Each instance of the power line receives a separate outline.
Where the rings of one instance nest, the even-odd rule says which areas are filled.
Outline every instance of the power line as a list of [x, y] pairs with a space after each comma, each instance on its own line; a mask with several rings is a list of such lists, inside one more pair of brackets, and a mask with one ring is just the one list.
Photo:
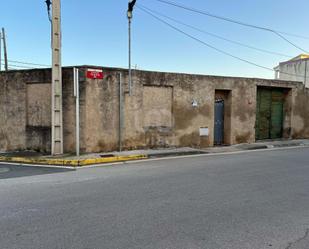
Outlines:
[[219, 19], [231, 22], [241, 25], [253, 28], [260, 29], [267, 31], [273, 31], [290, 36], [292, 36], [300, 38], [309, 40], [309, 37], [301, 35], [289, 33], [284, 31], [281, 31], [266, 27], [259, 26], [243, 22], [236, 20], [230, 18], [224, 17], [217, 15], [204, 11], [203, 11], [189, 7], [173, 2], [165, 0], [156, 0], [156, 1], [170, 5], [172, 5], [176, 7], [199, 13], [205, 15]]
[[[50, 67], [50, 65], [42, 64], [27, 62], [12, 60], [8, 60], [8, 62], [16, 63], [19, 64], [30, 65], [37, 66]], [[2, 58], [1, 61], [4, 61]]]
[[[138, 6], [136, 7], [148, 14], [162, 23], [166, 25], [180, 33], [214, 50], [228, 56], [238, 60], [257, 67], [270, 71], [275, 72], [277, 71], [273, 69], [250, 61], [234, 55], [218, 48], [207, 43], [196, 37], [189, 34], [173, 25], [164, 20], [147, 10], [140, 6]], [[284, 72], [278, 71], [282, 74], [291, 75], [289, 76], [305, 77], [302, 75], [292, 74]]]
[[261, 52], [279, 56], [290, 58], [294, 57], [293, 56], [284, 54], [282, 53], [271, 51], [265, 49], [259, 48], [249, 45], [237, 41], [231, 40], [213, 33], [208, 32], [204, 30], [191, 25], [185, 23], [176, 19], [172, 18], [157, 11], [155, 11], [143, 5], [140, 4], [138, 5], [144, 8], [153, 13], [155, 13], [160, 16], [168, 19], [174, 22], [190, 28], [205, 34], [211, 36], [215, 37], [222, 40], [238, 45], [244, 47], [255, 50]]
[[222, 20], [236, 24], [248, 27], [265, 31], [273, 33], [296, 48], [304, 52], [309, 54], [309, 52], [289, 40], [285, 37], [284, 38], [283, 34], [289, 35], [293, 35], [285, 32], [278, 31], [270, 28], [250, 24], [236, 20], [229, 18], [221, 16], [216, 15], [208, 12], [196, 9], [182, 5], [178, 4], [174, 2], [163, 0], [155, 0], [162, 3], [163, 3], [186, 10], [204, 15], [214, 18]]
[[20, 64], [31, 65], [38, 66], [47, 67], [51, 67], [51, 65], [43, 64], [34, 63], [30, 62], [26, 62], [13, 60], [9, 60], [7, 61]]
[[41, 64], [29, 62], [20, 61], [12, 60], [8, 60], [8, 62], [16, 63], [20, 64], [29, 65], [37, 66], [50, 67], [50, 65], [45, 64]]
[[23, 68], [26, 69], [38, 69], [36, 68], [27, 66], [23, 66], [12, 64], [8, 64], [9, 67]]

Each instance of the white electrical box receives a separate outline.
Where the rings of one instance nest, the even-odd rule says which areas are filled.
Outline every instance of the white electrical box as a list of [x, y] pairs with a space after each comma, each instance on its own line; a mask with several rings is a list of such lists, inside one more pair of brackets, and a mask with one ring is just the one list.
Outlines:
[[207, 127], [201, 127], [200, 130], [200, 136], [209, 136], [209, 128]]

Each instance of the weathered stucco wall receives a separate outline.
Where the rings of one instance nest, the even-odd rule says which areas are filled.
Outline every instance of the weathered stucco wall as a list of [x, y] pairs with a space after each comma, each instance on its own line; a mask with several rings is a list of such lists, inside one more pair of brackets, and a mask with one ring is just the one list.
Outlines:
[[[225, 117], [226, 130], [225, 139], [227, 144], [250, 143], [255, 141], [256, 103], [257, 87], [281, 87], [285, 89], [284, 120], [284, 138], [309, 138], [309, 111], [307, 103], [309, 99], [309, 92], [299, 83], [270, 80], [196, 75], [140, 71], [133, 71], [133, 91], [130, 97], [128, 93], [128, 79], [126, 70], [110, 68], [103, 68], [105, 76], [103, 80], [89, 79], [84, 78], [86, 67], [81, 67], [80, 96], [80, 115], [81, 149], [85, 152], [117, 151], [119, 143], [119, 73], [122, 73], [123, 89], [123, 145], [125, 149], [179, 146], [202, 147], [212, 146], [214, 142], [214, 114], [215, 96], [219, 93], [227, 93], [226, 102], [228, 112]], [[0, 74], [0, 151], [32, 149], [49, 151], [50, 145], [50, 70], [37, 70], [15, 71]], [[73, 73], [72, 68], [64, 68], [63, 73], [64, 146], [65, 152], [73, 152], [75, 148], [75, 99], [73, 95]], [[209, 136], [200, 136], [200, 128], [208, 128]], [[193, 101], [198, 106], [192, 106]]]
[[26, 120], [26, 84], [22, 84], [21, 81], [23, 73], [10, 72], [8, 73], [1, 73], [0, 76], [0, 142], [0, 150], [7, 151], [25, 148], [26, 138], [26, 128], [25, 124]]
[[305, 86], [298, 86], [295, 90], [294, 88], [294, 93], [293, 106], [295, 106], [295, 108], [293, 108], [292, 117], [292, 138], [301, 138], [308, 137], [309, 135], [309, 89], [304, 87]]
[[[0, 72], [0, 151], [28, 150], [50, 151], [51, 115], [51, 70], [47, 69], [42, 69], [38, 70], [25, 70], [5, 72]], [[75, 108], [72, 102], [68, 102], [70, 99], [69, 94], [67, 89], [70, 85], [71, 77], [67, 72], [72, 70], [65, 69], [63, 73], [64, 87], [64, 114], [68, 117], [65, 122], [65, 126], [64, 133], [66, 137], [70, 138], [71, 128], [69, 125], [72, 115], [68, 115], [71, 108]], [[66, 139], [66, 143], [71, 139]], [[68, 150], [70, 146], [66, 146]]]
[[[172, 118], [172, 123], [171, 132], [166, 134], [172, 142], [170, 145], [175, 146], [184, 146], [205, 147], [213, 145], [214, 115], [215, 90], [229, 90], [231, 95], [230, 99], [231, 109], [231, 136], [230, 143], [254, 142], [255, 138], [254, 128], [255, 124], [256, 94], [256, 84], [254, 80], [238, 78], [232, 78], [192, 75], [143, 72], [136, 72], [135, 83], [137, 87], [134, 94], [137, 101], [143, 106], [143, 100], [138, 92], [143, 90], [143, 85], [150, 85], [154, 86], [169, 87], [173, 89]], [[201, 137], [198, 130], [202, 127], [208, 127], [210, 132], [208, 137]], [[138, 120], [134, 120], [137, 125], [142, 131], [142, 123], [138, 125]], [[192, 106], [194, 99], [198, 104], [197, 108]], [[133, 118], [135, 116], [128, 111], [127, 115]], [[135, 136], [128, 131], [127, 136]], [[159, 97], [157, 101], [161, 101]], [[145, 138], [141, 137], [141, 141]]]
[[280, 64], [278, 68], [280, 72], [278, 77], [278, 75], [275, 76], [279, 79], [282, 80], [294, 81], [303, 82], [308, 89], [309, 87], [309, 59], [304, 59], [300, 60], [292, 61], [281, 63]]

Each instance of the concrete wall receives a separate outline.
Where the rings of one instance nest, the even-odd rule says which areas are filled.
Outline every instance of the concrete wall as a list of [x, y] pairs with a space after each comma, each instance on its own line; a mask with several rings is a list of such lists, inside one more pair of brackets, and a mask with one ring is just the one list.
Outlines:
[[[81, 148], [83, 152], [96, 152], [117, 150], [119, 145], [119, 74], [121, 72], [124, 84], [123, 101], [123, 145], [125, 149], [131, 149], [176, 146], [204, 147], [213, 146], [214, 134], [214, 114], [215, 94], [227, 92], [228, 96], [226, 103], [228, 111], [226, 118], [229, 125], [225, 137], [228, 144], [251, 143], [255, 141], [256, 103], [257, 86], [273, 87], [283, 87], [286, 92], [284, 131], [284, 138], [309, 138], [309, 118], [306, 104], [309, 96], [308, 90], [303, 89], [302, 84], [284, 81], [195, 75], [139, 71], [133, 71], [133, 89], [132, 96], [128, 95], [127, 70], [108, 68], [104, 68], [105, 78], [101, 80], [84, 78], [86, 67], [81, 67], [80, 97], [81, 139]], [[50, 145], [50, 70], [38, 70], [16, 71], [0, 74], [0, 151], [32, 149], [49, 151]], [[65, 152], [73, 152], [75, 147], [75, 100], [73, 94], [73, 79], [72, 68], [64, 68], [63, 73], [64, 146]], [[201, 127], [209, 129], [209, 136], [200, 136], [199, 132]], [[198, 106], [192, 106], [192, 102], [196, 102]]]
[[[0, 151], [27, 150], [49, 151], [51, 139], [50, 137], [51, 129], [51, 71], [46, 68], [41, 70], [25, 70], [4, 72], [0, 72]], [[70, 84], [72, 78], [67, 74], [69, 69], [65, 69], [63, 74], [64, 82], [64, 93]], [[65, 94], [64, 101], [64, 112], [66, 113], [73, 107], [73, 102], [68, 103], [68, 94]], [[69, 137], [68, 126], [66, 121], [66, 126], [64, 131], [66, 136]]]
[[307, 134], [309, 134], [309, 104], [308, 106], [309, 100], [309, 89], [304, 87], [305, 86], [298, 86], [295, 90], [294, 88], [294, 93], [293, 104], [294, 108], [292, 108], [292, 121], [291, 119], [293, 129], [292, 130], [292, 137], [295, 138], [299, 138], [308, 137]]
[[302, 59], [304, 60], [288, 61], [290, 62], [280, 63], [280, 64], [278, 68], [280, 72], [278, 73], [277, 71], [276, 75], [276, 79], [292, 81], [303, 82], [306, 87], [309, 88], [309, 59]]

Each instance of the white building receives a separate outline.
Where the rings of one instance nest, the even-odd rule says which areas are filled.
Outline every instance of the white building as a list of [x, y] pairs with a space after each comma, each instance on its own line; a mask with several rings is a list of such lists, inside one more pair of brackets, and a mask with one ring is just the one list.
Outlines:
[[307, 54], [302, 54], [290, 60], [285, 62], [281, 62], [278, 66], [274, 68], [275, 72], [275, 79], [303, 82], [308, 89], [309, 87], [309, 55]]

